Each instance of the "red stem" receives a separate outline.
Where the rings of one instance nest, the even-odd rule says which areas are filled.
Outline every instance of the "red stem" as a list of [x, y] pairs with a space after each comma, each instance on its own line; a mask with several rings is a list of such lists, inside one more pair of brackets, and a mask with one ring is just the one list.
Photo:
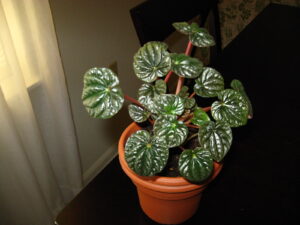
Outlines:
[[193, 46], [191, 41], [189, 41], [185, 51], [185, 55], [189, 56], [191, 53]]
[[194, 97], [196, 93], [194, 91], [189, 97], [189, 98], [193, 98]]
[[169, 71], [164, 80], [165, 84], [166, 83], [168, 82], [170, 78], [173, 73], [173, 71]]
[[127, 95], [124, 95], [124, 99], [133, 103], [141, 107], [143, 107], [141, 103], [135, 99]]
[[[178, 94], [180, 91], [182, 87], [184, 82], [184, 78], [183, 77], [179, 77], [178, 80], [177, 86], [175, 94]], [[185, 53], [185, 55], [189, 56], [191, 53], [193, 46], [191, 41], [189, 41], [186, 48]]]
[[184, 77], [179, 77], [178, 79], [177, 86], [175, 94], [177, 95], [180, 91], [183, 85], [184, 81]]
[[188, 127], [199, 129], [201, 127], [194, 125], [190, 124], [186, 124], [187, 128]]
[[206, 108], [201, 108], [206, 112], [207, 112], [211, 110], [211, 107], [204, 107]]

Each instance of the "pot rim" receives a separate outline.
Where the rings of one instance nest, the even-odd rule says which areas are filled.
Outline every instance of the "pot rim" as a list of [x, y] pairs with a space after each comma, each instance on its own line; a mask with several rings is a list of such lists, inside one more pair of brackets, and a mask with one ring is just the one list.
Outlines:
[[118, 148], [119, 158], [120, 163], [122, 168], [127, 175], [132, 179], [134, 183], [137, 183], [147, 188], [165, 192], [165, 191], [172, 192], [179, 192], [177, 191], [184, 192], [191, 191], [197, 189], [204, 189], [207, 185], [209, 183], [217, 176], [222, 168], [223, 164], [221, 163], [214, 162], [214, 171], [211, 177], [203, 183], [199, 184], [195, 184], [191, 183], [182, 177], [173, 177], [151, 176], [143, 176], [137, 175], [134, 171], [130, 169], [125, 159], [124, 147], [126, 143], [128, 137], [134, 132], [142, 128], [137, 125], [137, 123], [133, 122], [124, 130], [119, 140]]

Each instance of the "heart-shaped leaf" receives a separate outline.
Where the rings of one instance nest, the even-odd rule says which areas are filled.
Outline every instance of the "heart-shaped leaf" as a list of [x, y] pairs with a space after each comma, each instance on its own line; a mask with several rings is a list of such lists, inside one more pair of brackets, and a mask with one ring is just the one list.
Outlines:
[[195, 80], [196, 84], [195, 82], [194, 90], [196, 94], [202, 97], [213, 97], [217, 96], [220, 91], [224, 90], [224, 80], [220, 73], [214, 69], [209, 67], [205, 67], [200, 77]]
[[193, 117], [191, 120], [192, 123], [196, 125], [201, 126], [208, 122], [209, 120], [210, 122], [210, 118], [207, 114], [202, 108], [198, 107], [194, 110]]
[[209, 47], [215, 45], [215, 43], [214, 39], [205, 28], [201, 28], [195, 23], [193, 23], [189, 26], [191, 26], [191, 31], [189, 35], [189, 39], [192, 43], [194, 45], [198, 47]]
[[199, 60], [197, 58], [193, 58], [184, 54], [178, 54], [172, 53], [171, 55], [170, 53], [172, 64], [171, 69], [179, 76], [186, 78], [195, 78], [199, 76], [202, 71], [203, 65], [203, 63]]
[[154, 127], [154, 133], [155, 135], [165, 139], [167, 143], [167, 146], [171, 148], [174, 147], [181, 145], [185, 140], [188, 134], [188, 129], [185, 124], [181, 121], [177, 120], [176, 116], [164, 115], [160, 115], [155, 122]]
[[199, 131], [198, 136], [200, 144], [205, 148], [203, 149], [209, 150], [214, 160], [218, 162], [220, 162], [224, 157], [227, 153], [231, 145], [232, 141], [232, 132], [230, 127], [227, 123], [220, 121], [215, 122], [211, 121], [204, 124], [203, 125]]
[[137, 77], [145, 82], [150, 83], [154, 81], [159, 77], [163, 77], [170, 71], [171, 67], [171, 60], [170, 55], [166, 48], [168, 48], [166, 44], [161, 42], [148, 42], [142, 47], [137, 52], [134, 57], [134, 61], [133, 65], [135, 73]]
[[242, 95], [238, 92], [234, 90], [230, 89], [227, 89], [220, 92], [219, 91], [218, 98], [221, 101], [216, 101], [212, 104], [212, 108], [211, 109], [212, 115], [215, 120], [221, 120], [226, 122], [232, 127], [236, 127], [244, 125], [247, 123], [248, 109], [248, 105], [246, 101]]
[[187, 179], [192, 182], [199, 183], [207, 179], [211, 174], [213, 170], [213, 160], [209, 151], [205, 150], [202, 148], [197, 148], [193, 150], [190, 149], [184, 150], [180, 156], [179, 161], [179, 170], [181, 175]]
[[189, 34], [191, 33], [191, 29], [190, 25], [186, 22], [177, 22], [172, 24], [175, 29], [184, 34]]
[[155, 97], [161, 94], [165, 94], [167, 89], [166, 84], [163, 80], [157, 80], [154, 85], [146, 83], [141, 86], [138, 91], [138, 101], [146, 107], [149, 111], [153, 113], [157, 113], [154, 106], [154, 97]]
[[180, 115], [183, 113], [184, 109], [184, 105], [183, 101], [179, 96], [172, 94], [161, 94], [163, 95], [156, 96], [154, 100], [154, 104], [157, 112], [162, 114], [169, 115]]
[[253, 108], [250, 100], [247, 94], [241, 81], [240, 81], [236, 79], [234, 79], [233, 81], [232, 79], [231, 86], [232, 88], [237, 91], [244, 97], [247, 102], [249, 111], [249, 113], [248, 113], [250, 118], [254, 117], [253, 116]]
[[164, 140], [158, 137], [152, 137], [146, 130], [140, 130], [130, 136], [127, 141], [125, 147], [125, 158], [128, 165], [131, 169], [139, 175], [144, 176], [150, 176], [154, 175], [162, 170], [165, 166], [167, 162], [169, 154], [169, 151]]
[[145, 109], [139, 106], [132, 104], [131, 103], [128, 107], [130, 117], [136, 122], [140, 123], [146, 121], [150, 115], [151, 113]]
[[107, 68], [92, 68], [85, 73], [84, 78], [84, 85], [82, 95], [83, 104], [90, 116], [97, 118], [106, 119], [111, 117], [115, 115], [121, 108], [123, 104], [124, 100], [123, 94], [119, 86], [119, 81], [117, 77], [114, 72]]

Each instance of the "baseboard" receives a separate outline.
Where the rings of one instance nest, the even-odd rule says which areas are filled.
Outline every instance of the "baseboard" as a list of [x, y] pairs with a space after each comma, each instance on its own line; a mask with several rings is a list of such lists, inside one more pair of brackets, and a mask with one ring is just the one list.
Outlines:
[[85, 186], [95, 178], [111, 161], [116, 157], [118, 153], [117, 148], [117, 143], [115, 143], [105, 151], [105, 153], [100, 156], [92, 165], [91, 167], [84, 172], [83, 176], [83, 180], [84, 186]]

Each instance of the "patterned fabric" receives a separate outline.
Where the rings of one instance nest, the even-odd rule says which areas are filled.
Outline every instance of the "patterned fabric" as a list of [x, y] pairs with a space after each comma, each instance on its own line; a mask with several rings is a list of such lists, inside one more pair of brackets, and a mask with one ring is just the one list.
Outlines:
[[233, 40], [244, 28], [248, 24], [270, 3], [270, 0], [220, 0], [218, 7], [219, 9], [220, 24], [222, 43], [223, 48]]
[[281, 4], [292, 6], [295, 6], [300, 7], [300, 0], [271, 0], [272, 3]]
[[248, 24], [268, 5], [271, 3], [281, 4], [300, 7], [300, 0], [220, 0], [218, 5], [220, 17], [220, 24], [222, 44], [223, 48], [229, 44], [245, 27]]

